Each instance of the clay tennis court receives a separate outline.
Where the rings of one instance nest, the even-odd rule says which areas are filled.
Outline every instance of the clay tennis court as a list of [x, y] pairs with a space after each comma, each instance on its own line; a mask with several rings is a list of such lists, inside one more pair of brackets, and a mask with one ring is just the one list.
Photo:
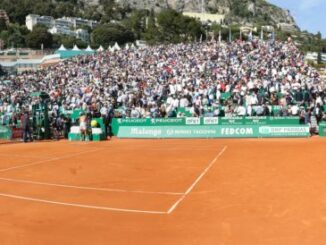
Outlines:
[[326, 244], [326, 140], [318, 137], [306, 139], [185, 140], [115, 140], [97, 143], [69, 142], [65, 141], [23, 144], [0, 144], [0, 244], [7, 244], [159, 244], [288, 244]]

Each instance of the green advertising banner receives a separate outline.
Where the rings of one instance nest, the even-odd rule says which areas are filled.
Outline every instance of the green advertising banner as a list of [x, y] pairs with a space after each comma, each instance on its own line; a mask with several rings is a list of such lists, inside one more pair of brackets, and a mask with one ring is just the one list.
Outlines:
[[147, 126], [172, 126], [195, 125], [267, 125], [271, 124], [278, 125], [299, 125], [299, 117], [206, 117], [202, 118], [194, 117], [189, 117], [185, 118], [119, 118], [113, 119], [113, 124], [120, 126], [134, 126], [138, 125]]
[[5, 126], [0, 126], [0, 139], [11, 139], [12, 135], [12, 132], [10, 128]]
[[319, 136], [326, 137], [326, 123], [321, 123], [319, 126]]
[[227, 126], [202, 126], [197, 126], [124, 126], [119, 128], [117, 136], [120, 138], [253, 138], [292, 137], [309, 137], [310, 135], [308, 126], [287, 126], [281, 125], [261, 126], [257, 125]]

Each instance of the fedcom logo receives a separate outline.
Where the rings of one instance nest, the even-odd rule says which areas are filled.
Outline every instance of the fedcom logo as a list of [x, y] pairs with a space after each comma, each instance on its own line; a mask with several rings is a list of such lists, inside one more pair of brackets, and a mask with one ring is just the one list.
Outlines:
[[221, 134], [224, 135], [253, 135], [254, 133], [252, 128], [222, 128], [221, 130]]

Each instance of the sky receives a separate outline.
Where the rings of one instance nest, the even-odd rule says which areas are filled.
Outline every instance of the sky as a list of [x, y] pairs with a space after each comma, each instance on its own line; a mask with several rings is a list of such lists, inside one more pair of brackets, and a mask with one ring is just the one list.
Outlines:
[[268, 0], [268, 2], [280, 7], [290, 10], [291, 14], [294, 18], [301, 30], [306, 30], [310, 32], [316, 34], [319, 30], [322, 34], [322, 38], [326, 38], [326, 0]]

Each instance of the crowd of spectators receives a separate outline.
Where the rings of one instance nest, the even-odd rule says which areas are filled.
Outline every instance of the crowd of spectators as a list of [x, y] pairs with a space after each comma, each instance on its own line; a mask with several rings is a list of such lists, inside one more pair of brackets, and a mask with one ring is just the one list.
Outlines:
[[326, 104], [326, 86], [325, 81], [321, 79], [317, 71], [305, 64], [304, 56], [292, 42], [264, 41], [256, 39], [251, 41], [236, 41], [231, 43], [221, 42], [209, 42], [167, 45], [135, 49], [125, 49], [113, 52], [102, 52], [88, 56], [81, 56], [63, 61], [57, 65], [33, 72], [26, 72], [19, 75], [0, 78], [0, 115], [3, 114], [31, 110], [35, 99], [30, 96], [31, 92], [44, 91], [50, 95], [51, 112], [57, 115], [78, 109], [85, 111], [92, 114], [96, 113], [106, 115], [113, 111], [116, 117], [142, 118], [148, 117], [217, 116], [298, 116], [307, 124], [311, 115], [315, 116], [318, 122], [325, 119], [324, 109]]

